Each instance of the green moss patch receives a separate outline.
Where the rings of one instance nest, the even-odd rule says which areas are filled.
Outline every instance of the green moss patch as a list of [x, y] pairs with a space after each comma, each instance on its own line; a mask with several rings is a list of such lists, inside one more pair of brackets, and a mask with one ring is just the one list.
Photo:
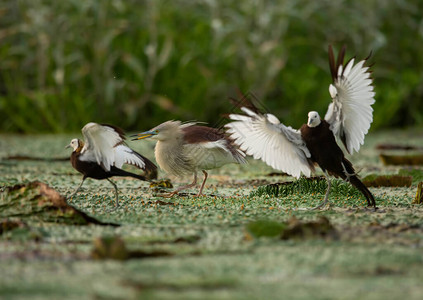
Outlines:
[[[284, 197], [295, 194], [320, 194], [324, 195], [328, 187], [326, 179], [322, 177], [306, 178], [303, 177], [299, 179], [291, 182], [286, 182], [271, 184], [259, 187], [250, 193], [250, 197], [261, 196], [267, 196]], [[363, 197], [363, 195], [355, 188], [350, 184], [341, 180], [335, 179], [331, 179], [332, 183], [330, 193], [332, 195], [341, 195], [347, 197]]]

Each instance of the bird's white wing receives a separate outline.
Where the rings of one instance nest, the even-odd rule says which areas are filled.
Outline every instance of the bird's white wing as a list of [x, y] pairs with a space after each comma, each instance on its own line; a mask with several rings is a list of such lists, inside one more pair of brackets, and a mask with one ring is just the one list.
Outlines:
[[247, 115], [230, 114], [228, 117], [234, 121], [225, 126], [231, 137], [238, 146], [249, 155], [251, 155], [256, 159], [260, 159], [272, 167], [285, 172], [295, 177], [299, 178], [302, 173], [307, 176], [314, 170], [313, 166], [308, 160], [310, 153], [302, 139], [299, 131], [281, 124], [275, 116], [269, 114], [263, 115], [255, 113], [244, 107], [242, 109]]
[[[116, 147], [124, 142], [122, 132], [116, 128], [106, 125], [102, 125], [92, 122], [87, 124], [82, 128], [82, 132], [85, 140], [85, 145], [81, 152], [81, 159], [88, 158], [94, 156], [96, 162], [103, 167], [106, 171], [110, 171], [111, 166], [115, 165], [116, 157]], [[122, 151], [118, 152], [121, 153]]]
[[373, 88], [369, 68], [365, 66], [366, 60], [363, 60], [354, 65], [354, 59], [351, 59], [345, 66], [339, 65], [334, 80], [334, 84], [329, 86], [329, 91], [333, 101], [329, 106], [324, 119], [330, 124], [330, 128], [336, 137], [342, 140], [348, 152], [352, 154], [354, 151], [358, 151], [360, 147], [364, 142], [364, 137], [367, 133], [373, 120], [373, 109], [371, 106], [375, 101]]
[[122, 164], [127, 164], [135, 166], [141, 169], [144, 169], [146, 164], [145, 165], [144, 157], [143, 157], [138, 153], [134, 151], [124, 144], [119, 144], [118, 146], [114, 147], [115, 157], [114, 167], [120, 168], [124, 165]]

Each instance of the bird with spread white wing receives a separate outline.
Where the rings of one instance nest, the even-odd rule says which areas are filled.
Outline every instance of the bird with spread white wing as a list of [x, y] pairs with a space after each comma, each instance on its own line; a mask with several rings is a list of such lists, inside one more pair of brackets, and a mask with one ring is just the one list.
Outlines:
[[194, 175], [194, 179], [192, 183], [180, 187], [174, 191], [164, 196], [171, 197], [175, 195], [180, 191], [195, 186], [197, 182], [197, 172], [201, 170], [205, 176], [197, 196], [201, 195], [208, 176], [207, 170], [218, 168], [226, 164], [233, 163], [245, 163], [245, 154], [236, 147], [228, 136], [218, 129], [205, 126], [201, 126], [192, 122], [183, 124], [179, 121], [167, 121], [148, 131], [133, 135], [135, 141], [147, 138], [151, 138], [157, 141], [155, 149], [155, 153], [156, 161], [163, 170], [169, 174], [178, 177]]
[[336, 138], [340, 138], [349, 154], [359, 150], [370, 127], [373, 117], [374, 94], [369, 68], [366, 64], [368, 58], [362, 60], [355, 64], [355, 58], [350, 59], [344, 66], [345, 46], [341, 49], [336, 62], [331, 45], [329, 48], [329, 61], [333, 82], [329, 87], [329, 92], [333, 99], [323, 120], [316, 111], [309, 112], [307, 123], [297, 130], [283, 124], [273, 114], [261, 114], [251, 102], [240, 108], [246, 115], [236, 114], [230, 114], [229, 117], [233, 122], [226, 124], [227, 131], [236, 144], [249, 155], [262, 160], [274, 168], [285, 172], [297, 178], [303, 174], [308, 177], [314, 172], [314, 165], [317, 164], [322, 170], [328, 182], [328, 186], [325, 196], [324, 201], [315, 208], [321, 208], [327, 204], [331, 185], [329, 175], [341, 178], [348, 181], [363, 193], [369, 205], [376, 209], [376, 204], [373, 195], [358, 178], [350, 161], [346, 159], [343, 152], [336, 142]]
[[67, 148], [72, 147], [73, 151], [70, 158], [72, 166], [78, 171], [84, 175], [81, 183], [70, 198], [76, 194], [82, 186], [86, 178], [100, 179], [107, 179], [113, 186], [115, 190], [115, 195], [116, 207], [119, 207], [118, 198], [118, 192], [116, 184], [108, 178], [115, 176], [128, 176], [144, 181], [148, 179], [145, 176], [132, 173], [121, 169], [124, 164], [132, 165], [145, 171], [145, 175], [150, 179], [154, 179], [157, 175], [157, 167], [149, 160], [126, 145], [124, 132], [120, 128], [106, 124], [99, 124], [91, 122], [85, 125], [82, 130], [85, 142], [78, 139], [72, 139]]

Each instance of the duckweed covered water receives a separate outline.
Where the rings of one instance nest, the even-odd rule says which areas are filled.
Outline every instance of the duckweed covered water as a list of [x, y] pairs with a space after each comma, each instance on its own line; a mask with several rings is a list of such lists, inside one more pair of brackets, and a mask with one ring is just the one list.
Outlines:
[[[0, 298], [81, 299], [103, 298], [130, 299], [278, 299], [282, 297], [288, 299], [420, 299], [423, 295], [421, 280], [423, 276], [423, 206], [412, 204], [418, 181], [413, 179], [412, 187], [396, 187], [370, 188], [376, 197], [379, 208], [376, 212], [366, 209], [365, 199], [347, 184], [340, 181], [340, 188], [331, 194], [331, 206], [325, 211], [302, 210], [318, 204], [323, 199], [325, 186], [308, 186], [282, 193], [260, 193], [260, 186], [295, 180], [287, 176], [265, 176], [275, 171], [260, 162], [252, 161], [246, 166], [230, 165], [211, 172], [203, 197], [186, 196], [163, 199], [150, 189], [148, 183], [126, 178], [114, 178], [119, 190], [120, 209], [110, 211], [114, 206], [114, 189], [107, 181], [86, 180], [82, 189], [68, 204], [103, 222], [120, 224], [120, 226], [85, 225], [71, 224], [48, 218], [26, 217], [22, 214], [27, 207], [14, 206], [13, 213], [5, 206], [10, 197], [5, 187], [39, 180], [65, 195], [70, 195], [80, 182], [81, 177], [67, 161], [9, 160], [9, 156], [31, 156], [51, 158], [67, 157], [71, 154], [63, 149], [73, 136], [61, 135], [29, 136], [5, 135], [0, 137], [0, 212], [4, 229], [0, 237], [0, 266], [2, 273], [0, 284]], [[369, 174], [421, 174], [422, 167], [383, 166], [374, 147], [378, 143], [406, 140], [407, 144], [423, 145], [423, 131], [413, 130], [371, 134], [366, 139], [366, 145], [351, 159], [362, 177]], [[293, 216], [302, 222], [314, 222], [325, 216], [337, 233], [336, 240], [317, 237], [281, 240], [278, 234], [261, 233], [259, 238], [252, 236], [248, 229], [259, 221], [265, 224], [286, 224]], [[94, 246], [116, 238], [118, 243], [106, 243], [99, 253], [118, 253], [119, 259], [93, 257]], [[153, 160], [153, 143], [130, 144], [141, 153]], [[260, 231], [275, 231], [274, 226], [260, 227]], [[170, 178], [175, 186], [184, 183]]]

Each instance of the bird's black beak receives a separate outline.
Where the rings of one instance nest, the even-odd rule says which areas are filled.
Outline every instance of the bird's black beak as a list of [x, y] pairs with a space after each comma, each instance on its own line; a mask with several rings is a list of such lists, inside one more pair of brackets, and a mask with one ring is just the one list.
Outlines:
[[71, 148], [71, 145], [70, 144], [66, 146], [65, 149], [70, 148]]
[[147, 131], [133, 135], [130, 136], [135, 138], [131, 139], [131, 140], [135, 141], [133, 140], [139, 140], [152, 137], [152, 136], [157, 135], [157, 132], [153, 131]]

